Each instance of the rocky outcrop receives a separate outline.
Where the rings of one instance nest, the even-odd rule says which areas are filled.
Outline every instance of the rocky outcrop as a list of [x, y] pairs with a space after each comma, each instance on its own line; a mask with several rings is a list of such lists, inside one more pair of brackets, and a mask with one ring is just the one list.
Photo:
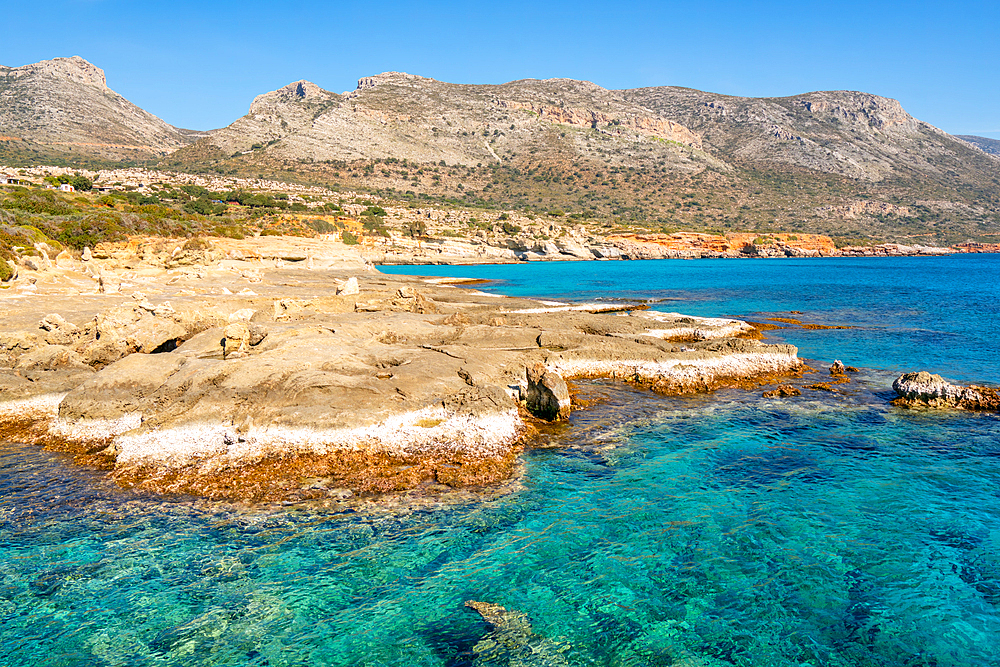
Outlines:
[[899, 396], [893, 401], [894, 405], [909, 407], [955, 408], [978, 411], [1000, 411], [1000, 395], [995, 388], [974, 385], [966, 386], [950, 384], [940, 376], [921, 371], [916, 373], [905, 373], [894, 381], [893, 388]]
[[774, 389], [766, 391], [762, 393], [762, 398], [779, 398], [792, 397], [801, 395], [801, 390], [796, 387], [789, 385], [782, 385]]
[[698, 149], [702, 147], [701, 137], [679, 124], [651, 114], [644, 115], [624, 113], [611, 115], [598, 110], [582, 108], [568, 108], [564, 106], [548, 105], [532, 102], [523, 102], [508, 100], [496, 100], [495, 104], [504, 109], [528, 111], [543, 119], [562, 124], [589, 129], [596, 129], [609, 134], [621, 135], [623, 131], [630, 131], [646, 136], [678, 142]]
[[605, 241], [619, 249], [622, 257], [629, 259], [698, 258], [775, 257], [831, 256], [837, 254], [837, 249], [829, 236], [806, 234], [780, 234], [729, 233], [723, 235], [689, 232], [677, 232], [672, 234], [617, 234], [606, 237]]
[[[67, 293], [58, 268], [38, 282], [37, 294], [18, 294], [18, 309], [0, 312], [0, 435], [63, 449], [106, 467], [120, 484], [147, 489], [251, 500], [333, 498], [331, 489], [359, 495], [425, 488], [474, 487], [502, 482], [513, 475], [528, 427], [515, 397], [546, 419], [566, 418], [571, 404], [565, 378], [610, 377], [673, 393], [702, 391], [795, 371], [799, 365], [794, 348], [732, 338], [753, 333], [741, 322], [637, 311], [622, 315], [620, 304], [555, 305], [458, 289], [429, 280], [376, 274], [351, 253], [330, 269], [309, 268], [307, 247], [323, 253], [317, 241], [261, 238], [251, 241], [220, 240], [210, 252], [227, 259], [164, 270], [177, 242], [134, 242], [100, 249], [87, 264], [121, 278], [119, 293]], [[262, 258], [299, 252], [297, 263]], [[254, 291], [239, 288], [253, 269]]]
[[526, 405], [529, 411], [535, 416], [548, 421], [563, 420], [568, 419], [571, 411], [571, 400], [566, 382], [558, 373], [546, 369], [543, 364], [537, 364], [526, 369], [527, 382]]
[[626, 99], [679, 123], [702, 136], [704, 149], [728, 161], [788, 166], [869, 181], [881, 181], [891, 175], [910, 176], [917, 174], [934, 180], [947, 175], [945, 164], [962, 165], [974, 179], [981, 180], [983, 172], [996, 170], [993, 159], [962, 141], [910, 116], [896, 100], [856, 91], [823, 91], [782, 98], [752, 98], [720, 95], [682, 88], [665, 86], [622, 91]]

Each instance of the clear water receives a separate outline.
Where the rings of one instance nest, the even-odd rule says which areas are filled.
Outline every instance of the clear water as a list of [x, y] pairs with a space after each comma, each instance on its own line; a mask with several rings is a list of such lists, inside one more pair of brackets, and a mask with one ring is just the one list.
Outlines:
[[[843, 394], [808, 392], [796, 399], [765, 401], [756, 393], [727, 390], [708, 396], [666, 398], [606, 382], [584, 387], [604, 401], [574, 415], [572, 426], [554, 435], [563, 447], [529, 452], [523, 490], [498, 499], [431, 511], [356, 513], [285, 508], [255, 509], [125, 494], [57, 455], [13, 443], [0, 447], [0, 665], [558, 665], [549, 650], [575, 665], [1000, 665], [1000, 418], [993, 415], [906, 412], [888, 406], [888, 385], [899, 368], [928, 368], [958, 379], [996, 380], [1000, 373], [991, 345], [1000, 257], [743, 262], [652, 262], [444, 268], [456, 275], [505, 277], [501, 291], [564, 298], [671, 298], [657, 307], [710, 316], [771, 315], [799, 309], [805, 321], [860, 326], [854, 330], [779, 331], [817, 361], [836, 357], [865, 369]], [[529, 649], [473, 651], [488, 629], [463, 603], [473, 598], [527, 613], [535, 634], [524, 638]], [[412, 273], [440, 272], [437, 267], [405, 267]]]

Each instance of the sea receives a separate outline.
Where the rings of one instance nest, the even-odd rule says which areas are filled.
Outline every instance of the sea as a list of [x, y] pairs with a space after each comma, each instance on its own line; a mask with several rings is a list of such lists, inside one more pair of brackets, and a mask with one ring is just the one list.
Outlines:
[[[0, 666], [124, 665], [419, 666], [570, 665], [722, 667], [739, 666], [1000, 666], [1000, 418], [996, 414], [910, 410], [893, 407], [891, 383], [902, 371], [928, 370], [960, 383], [1000, 383], [997, 325], [1000, 320], [1000, 255], [942, 257], [709, 260], [538, 263], [517, 265], [384, 267], [383, 272], [486, 279], [469, 289], [564, 302], [645, 303], [655, 310], [765, 322], [775, 317], [844, 328], [805, 329], [790, 323], [767, 333], [772, 341], [793, 343], [821, 382], [835, 358], [858, 369], [851, 382], [782, 399], [763, 399], [758, 388], [672, 398], [608, 381], [581, 382], [577, 389], [592, 402], [550, 434], [548, 447], [526, 451], [520, 483], [512, 492], [454, 504], [373, 510], [281, 506], [251, 507], [126, 492], [62, 455], [19, 443], [0, 444]], [[508, 609], [499, 631], [464, 604], [472, 599]]]

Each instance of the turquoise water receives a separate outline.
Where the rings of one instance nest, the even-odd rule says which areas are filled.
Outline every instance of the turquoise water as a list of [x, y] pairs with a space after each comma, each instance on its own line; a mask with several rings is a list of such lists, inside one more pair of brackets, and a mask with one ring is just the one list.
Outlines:
[[[0, 665], [426, 665], [430, 666], [556, 664], [547, 649], [574, 665], [937, 665], [1000, 665], [1000, 418], [993, 415], [911, 412], [890, 407], [888, 385], [898, 368], [927, 368], [961, 380], [995, 381], [1000, 375], [991, 345], [1000, 257], [744, 262], [652, 262], [445, 268], [455, 275], [500, 275], [504, 292], [566, 298], [669, 298], [655, 307], [702, 315], [759, 317], [799, 310], [804, 321], [857, 326], [858, 330], [778, 331], [818, 362], [838, 357], [863, 370], [840, 394], [806, 391], [796, 399], [766, 401], [756, 393], [728, 390], [708, 396], [669, 398], [608, 383], [589, 383], [583, 390], [601, 400], [552, 437], [562, 447], [528, 452], [522, 490], [495, 500], [413, 512], [332, 512], [290, 507], [253, 509], [124, 493], [58, 455], [11, 443], [0, 449]], [[480, 643], [488, 628], [463, 602], [486, 600], [528, 614], [534, 631], [522, 649]], [[407, 267], [409, 273], [430, 273], [438, 267]]]

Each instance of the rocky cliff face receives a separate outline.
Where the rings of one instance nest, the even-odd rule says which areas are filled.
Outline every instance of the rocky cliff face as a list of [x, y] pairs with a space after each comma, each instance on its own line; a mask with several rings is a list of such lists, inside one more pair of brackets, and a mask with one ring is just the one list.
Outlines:
[[134, 105], [107, 87], [104, 71], [81, 58], [76, 56], [69, 58], [58, 58], [14, 68], [0, 66], [0, 134], [25, 140], [64, 153], [81, 153], [117, 159], [142, 159], [171, 152], [193, 141], [197, 136], [172, 126]]
[[620, 163], [630, 160], [667, 165], [674, 169], [696, 173], [709, 164], [725, 170], [727, 165], [701, 152], [701, 137], [682, 125], [626, 100], [621, 94], [589, 83], [562, 79], [517, 81], [500, 85], [457, 85], [395, 71], [360, 79], [355, 90], [338, 96], [303, 80], [257, 98], [246, 116], [200, 142], [230, 155], [258, 150], [277, 159], [342, 160], [397, 158], [422, 163], [440, 162], [467, 165], [501, 163], [529, 156]]

